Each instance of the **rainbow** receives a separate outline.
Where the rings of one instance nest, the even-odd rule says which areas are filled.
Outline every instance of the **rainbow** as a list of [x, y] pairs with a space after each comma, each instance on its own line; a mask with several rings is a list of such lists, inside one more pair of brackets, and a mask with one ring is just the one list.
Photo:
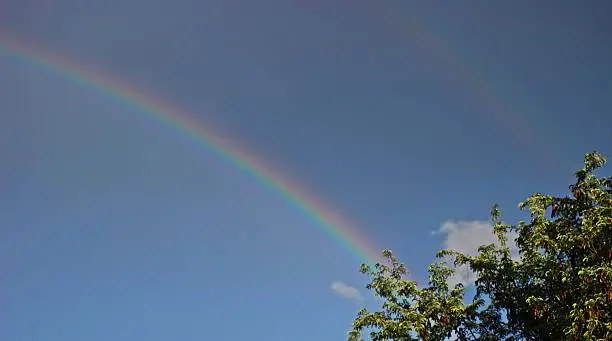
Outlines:
[[469, 60], [468, 56], [464, 53], [449, 40], [438, 34], [429, 26], [408, 10], [397, 5], [382, 5], [374, 1], [359, 1], [354, 3], [367, 11], [368, 15], [386, 29], [390, 35], [395, 35], [407, 44], [410, 36], [410, 43], [416, 43], [418, 48], [412, 50], [422, 55], [423, 60], [435, 62], [436, 66], [445, 68], [446, 72], [462, 83], [462, 89], [467, 90], [482, 109], [486, 110], [486, 119], [496, 121], [501, 138], [511, 138], [518, 147], [523, 149], [526, 153], [536, 157], [533, 161], [548, 169], [555, 169], [565, 165], [560, 156], [552, 145], [539, 137], [541, 133], [525, 118], [517, 115], [511, 104], [510, 100], [503, 98], [484, 74], [481, 68]]
[[175, 105], [165, 103], [135, 88], [119, 78], [106, 73], [99, 72], [78, 63], [64, 56], [55, 55], [6, 36], [0, 36], [0, 56], [5, 56], [37, 69], [56, 75], [87, 87], [95, 89], [111, 99], [133, 108], [139, 112], [171, 129], [195, 143], [225, 162], [248, 175], [264, 188], [277, 194], [289, 205], [301, 212], [317, 227], [328, 236], [339, 244], [359, 262], [375, 262], [381, 260], [380, 248], [375, 247], [372, 239], [359, 232], [360, 228], [337, 213], [327, 204], [310, 193], [307, 189], [271, 167], [265, 159], [244, 147], [237, 141], [217, 133], [208, 125], [202, 124]]

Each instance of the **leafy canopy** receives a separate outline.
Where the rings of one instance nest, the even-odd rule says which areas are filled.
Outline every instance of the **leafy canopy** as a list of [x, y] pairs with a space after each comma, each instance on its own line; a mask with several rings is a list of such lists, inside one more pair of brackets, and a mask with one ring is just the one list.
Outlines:
[[[437, 253], [437, 261], [429, 266], [429, 281], [426, 287], [420, 288], [415, 281], [407, 279], [405, 266], [397, 260], [389, 250], [382, 251], [387, 264], [361, 265], [361, 272], [371, 277], [367, 288], [383, 301], [380, 311], [360, 310], [348, 335], [348, 341], [365, 340], [362, 335], [369, 335], [371, 340], [486, 340], [612, 340], [612, 177], [597, 177], [594, 172], [607, 162], [599, 152], [585, 154], [583, 168], [576, 172], [576, 182], [569, 187], [568, 195], [561, 197], [535, 193], [518, 205], [521, 210], [527, 209], [531, 214], [530, 221], [511, 225], [501, 222], [499, 208], [495, 204], [491, 211], [491, 223], [498, 243], [480, 246], [477, 256], [469, 256], [453, 250], [443, 250]], [[464, 266], [474, 272], [476, 293], [471, 301], [466, 300], [464, 287], [460, 284], [450, 288], [447, 281], [455, 272], [456, 266]], [[510, 246], [512, 242], [516, 245], [519, 255], [512, 255]]]

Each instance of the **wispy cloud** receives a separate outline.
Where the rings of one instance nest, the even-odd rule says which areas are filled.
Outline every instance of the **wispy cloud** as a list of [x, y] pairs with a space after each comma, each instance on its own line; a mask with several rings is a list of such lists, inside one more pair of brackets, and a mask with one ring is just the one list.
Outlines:
[[[441, 234], [445, 235], [444, 244], [444, 248], [459, 251], [467, 255], [474, 256], [478, 254], [478, 247], [482, 245], [487, 245], [493, 243], [497, 244], [497, 238], [493, 232], [492, 226], [487, 221], [446, 221], [441, 225], [440, 229], [434, 232], [434, 234]], [[455, 275], [449, 279], [449, 285], [453, 286], [459, 282], [467, 286], [473, 284], [475, 278], [474, 274], [465, 267], [458, 267]], [[508, 242], [514, 259], [518, 255], [518, 250], [514, 242], [515, 235], [510, 235]]]
[[358, 303], [363, 303], [363, 298], [359, 291], [355, 288], [348, 285], [340, 281], [334, 281], [331, 285], [331, 289], [337, 294], [343, 297], [348, 300]]

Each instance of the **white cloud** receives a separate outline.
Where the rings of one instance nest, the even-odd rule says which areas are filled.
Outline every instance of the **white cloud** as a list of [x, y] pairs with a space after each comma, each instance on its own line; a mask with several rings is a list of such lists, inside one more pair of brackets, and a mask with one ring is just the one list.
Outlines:
[[[474, 256], [478, 254], [478, 246], [494, 243], [498, 244], [496, 235], [494, 235], [492, 227], [488, 222], [482, 221], [447, 221], [442, 224], [439, 230], [434, 232], [434, 234], [445, 234], [444, 244], [444, 248], [459, 251], [467, 255]], [[451, 287], [458, 283], [466, 285], [473, 284], [475, 278], [474, 274], [465, 267], [458, 267], [455, 275], [448, 279]], [[518, 251], [514, 242], [515, 234], [510, 234], [508, 240], [508, 244], [511, 250], [513, 258], [518, 257]]]
[[349, 300], [353, 301], [357, 303], [363, 303], [363, 298], [359, 291], [355, 288], [347, 285], [340, 281], [334, 281], [331, 285], [331, 289], [337, 294]]

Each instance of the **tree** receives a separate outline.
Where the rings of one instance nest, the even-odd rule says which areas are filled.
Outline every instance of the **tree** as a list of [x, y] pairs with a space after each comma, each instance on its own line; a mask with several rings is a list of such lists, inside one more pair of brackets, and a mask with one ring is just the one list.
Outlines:
[[[429, 284], [421, 289], [415, 281], [406, 278], [407, 270], [389, 250], [382, 251], [387, 263], [373, 266], [362, 264], [360, 271], [370, 277], [370, 283], [366, 287], [383, 301], [380, 311], [360, 310], [348, 335], [349, 341], [364, 340], [362, 334], [369, 334], [372, 340], [444, 340], [450, 338], [460, 340], [612, 340], [612, 177], [597, 177], [594, 172], [607, 162], [597, 151], [585, 155], [583, 168], [576, 172], [576, 182], [570, 186], [568, 196], [558, 197], [536, 193], [518, 205], [521, 210], [528, 209], [531, 214], [530, 221], [511, 225], [501, 222], [499, 208], [495, 204], [491, 211], [491, 223], [498, 243], [479, 247], [477, 256], [468, 256], [453, 250], [443, 250], [438, 252], [436, 261], [428, 267]], [[475, 273], [475, 294], [471, 301], [466, 300], [465, 288], [460, 284], [450, 288], [447, 281], [455, 272], [456, 266], [465, 266]], [[511, 255], [510, 241], [516, 244], [518, 255]]]

